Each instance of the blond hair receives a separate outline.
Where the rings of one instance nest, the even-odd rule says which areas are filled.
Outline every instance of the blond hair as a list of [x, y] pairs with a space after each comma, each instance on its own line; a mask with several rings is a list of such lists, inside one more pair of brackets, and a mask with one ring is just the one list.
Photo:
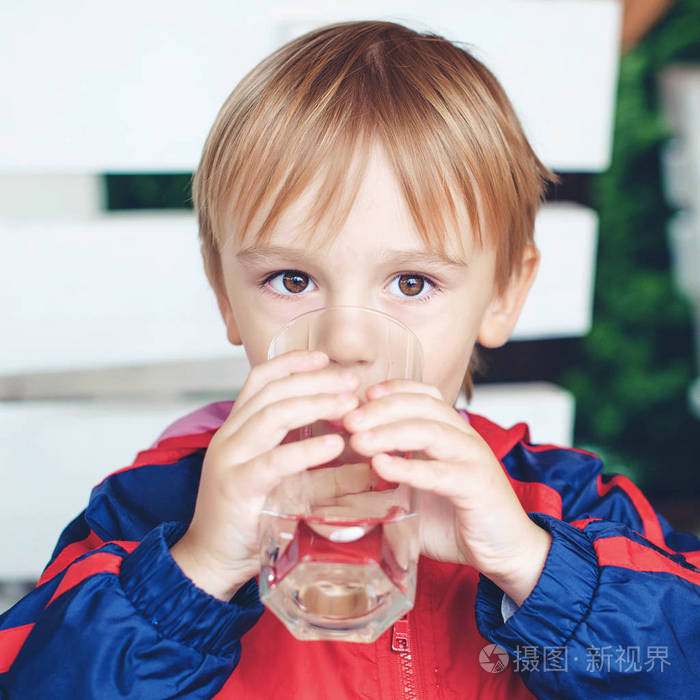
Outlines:
[[[213, 285], [223, 290], [220, 253], [228, 230], [241, 242], [252, 234], [255, 243], [268, 240], [283, 211], [315, 182], [320, 183], [306, 221], [313, 230], [323, 230], [327, 237], [338, 232], [352, 207], [372, 142], [378, 139], [387, 153], [418, 232], [426, 246], [446, 254], [447, 230], [460, 230], [455, 197], [467, 211], [472, 234], [482, 246], [486, 235], [496, 249], [496, 284], [503, 290], [522, 257], [525, 246], [533, 242], [534, 219], [548, 182], [558, 181], [533, 153], [507, 95], [491, 72], [466, 50], [437, 35], [417, 32], [390, 21], [341, 22], [316, 29], [282, 46], [256, 66], [238, 84], [223, 105], [208, 136], [193, 183], [193, 200], [198, 219], [202, 254]], [[468, 370], [463, 387], [468, 397], [471, 393], [471, 375]]]

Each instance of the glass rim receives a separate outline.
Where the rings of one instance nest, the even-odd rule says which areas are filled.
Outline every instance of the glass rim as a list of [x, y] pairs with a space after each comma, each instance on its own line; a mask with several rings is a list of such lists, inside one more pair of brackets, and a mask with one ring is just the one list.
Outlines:
[[308, 316], [326, 311], [343, 310], [359, 311], [376, 315], [395, 324], [409, 335], [415, 342], [419, 357], [421, 368], [424, 361], [422, 345], [419, 338], [414, 331], [405, 324], [389, 314], [372, 308], [355, 305], [334, 305], [322, 307], [305, 312], [295, 317], [286, 323], [273, 337], [268, 346], [268, 360], [272, 359], [272, 349], [278, 338], [292, 325]]

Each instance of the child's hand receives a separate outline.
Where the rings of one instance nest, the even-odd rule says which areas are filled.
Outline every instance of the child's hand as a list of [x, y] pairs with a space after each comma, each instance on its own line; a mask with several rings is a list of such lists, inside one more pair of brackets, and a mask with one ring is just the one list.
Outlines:
[[344, 380], [342, 370], [325, 368], [329, 360], [323, 353], [318, 356], [306, 351], [293, 351], [256, 366], [251, 371], [228, 417], [213, 437], [205, 455], [193, 519], [186, 533], [171, 549], [171, 554], [184, 573], [199, 587], [221, 600], [229, 600], [246, 581], [259, 572], [258, 531], [259, 517], [267, 495], [283, 477], [329, 461], [338, 456], [346, 446], [339, 435], [315, 437], [300, 441], [280, 444], [289, 431], [322, 419], [338, 419], [359, 404], [354, 392], [360, 380], [354, 375]]
[[[367, 389], [368, 403], [344, 417], [345, 427], [353, 434], [349, 443], [359, 453], [372, 457], [372, 465], [381, 476], [390, 481], [407, 483], [421, 490], [421, 548], [423, 553], [435, 559], [471, 565], [488, 577], [520, 605], [533, 589], [542, 570], [552, 537], [529, 519], [512, 488], [502, 467], [484, 440], [456, 411], [444, 401], [436, 387], [408, 380], [391, 380]], [[396, 450], [413, 452], [413, 460], [378, 455]], [[360, 431], [371, 429], [372, 439], [362, 436]]]

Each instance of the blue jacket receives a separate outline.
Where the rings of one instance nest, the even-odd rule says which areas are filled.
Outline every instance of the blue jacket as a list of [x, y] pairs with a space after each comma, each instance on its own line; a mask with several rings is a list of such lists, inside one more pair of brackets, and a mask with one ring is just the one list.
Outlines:
[[528, 600], [504, 622], [502, 591], [472, 569], [421, 558], [415, 609], [372, 645], [296, 641], [259, 602], [256, 579], [252, 579], [226, 604], [197, 589], [170, 559], [168, 549], [184, 532], [193, 512], [203, 456], [217, 425], [190, 434], [166, 437], [94, 488], [87, 508], [66, 527], [35, 590], [0, 617], [0, 698], [196, 698], [227, 697], [381, 698], [388, 697], [586, 698], [700, 698], [700, 542], [690, 535], [674, 531], [627, 478], [603, 474], [600, 459], [585, 451], [529, 443], [524, 424], [505, 430], [474, 414], [468, 417], [499, 458], [529, 516], [552, 533], [552, 545], [542, 575]]

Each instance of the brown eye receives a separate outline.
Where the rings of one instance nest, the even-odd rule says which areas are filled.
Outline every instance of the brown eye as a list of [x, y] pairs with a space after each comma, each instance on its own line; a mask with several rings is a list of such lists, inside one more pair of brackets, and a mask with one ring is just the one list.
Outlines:
[[291, 271], [283, 274], [282, 282], [286, 290], [293, 293], [302, 292], [308, 285], [308, 277], [301, 273]]
[[297, 270], [286, 270], [278, 271], [269, 275], [258, 284], [263, 289], [268, 290], [279, 297], [284, 297], [288, 299], [295, 296], [307, 296], [309, 292], [314, 290], [316, 286], [309, 276], [302, 272]]
[[422, 277], [411, 275], [401, 275], [399, 279], [399, 287], [402, 292], [408, 296], [415, 296], [421, 293], [423, 289], [425, 281]]

